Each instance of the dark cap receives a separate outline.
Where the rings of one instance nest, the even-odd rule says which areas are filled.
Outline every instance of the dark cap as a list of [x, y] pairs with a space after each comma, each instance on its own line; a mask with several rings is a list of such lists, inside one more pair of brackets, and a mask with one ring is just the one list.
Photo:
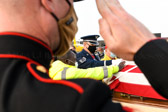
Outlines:
[[98, 35], [88, 35], [80, 38], [84, 40], [83, 41], [87, 42], [91, 42], [90, 43], [95, 45], [99, 45], [97, 41], [97, 38], [101, 37]]

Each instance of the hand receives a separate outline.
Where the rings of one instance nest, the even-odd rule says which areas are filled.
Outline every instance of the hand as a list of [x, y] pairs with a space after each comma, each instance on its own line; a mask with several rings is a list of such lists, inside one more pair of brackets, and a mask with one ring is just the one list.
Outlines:
[[119, 71], [121, 71], [125, 66], [125, 61], [121, 61], [123, 62], [120, 62], [118, 66], [119, 66]]
[[122, 7], [118, 1], [119, 0], [96, 0], [98, 9], [103, 18], [99, 20], [100, 32], [101, 36], [103, 37], [106, 44], [110, 50], [118, 56], [124, 59], [129, 60], [133, 60], [133, 58], [135, 54], [145, 43], [151, 39], [157, 38], [146, 28], [146, 27], [133, 17], [126, 12]]

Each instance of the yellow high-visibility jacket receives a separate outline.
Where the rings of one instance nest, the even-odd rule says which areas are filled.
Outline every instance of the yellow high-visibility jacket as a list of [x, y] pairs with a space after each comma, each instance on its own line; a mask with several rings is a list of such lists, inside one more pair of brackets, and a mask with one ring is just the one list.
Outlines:
[[104, 58], [100, 59], [103, 60], [111, 60], [110, 56], [109, 58], [105, 53]]
[[86, 78], [92, 78], [98, 80], [102, 80], [103, 78], [107, 78], [112, 77], [113, 74], [118, 72], [119, 71], [119, 67], [117, 66], [107, 66], [91, 68], [85, 69], [81, 69], [77, 68], [74, 66], [68, 65], [58, 60], [54, 62], [53, 62], [49, 70], [49, 74], [50, 78], [52, 78], [54, 80], [69, 79]]
[[[108, 60], [112, 60], [110, 57], [105, 54], [104, 57], [105, 58], [100, 59], [103, 61]], [[117, 59], [117, 57], [114, 58]]]

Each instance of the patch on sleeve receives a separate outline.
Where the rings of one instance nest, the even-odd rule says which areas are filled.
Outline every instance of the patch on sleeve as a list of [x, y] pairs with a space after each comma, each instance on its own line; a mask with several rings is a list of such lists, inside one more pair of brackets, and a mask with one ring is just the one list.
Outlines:
[[84, 63], [86, 61], [86, 57], [81, 57], [83, 58], [79, 60], [80, 63]]

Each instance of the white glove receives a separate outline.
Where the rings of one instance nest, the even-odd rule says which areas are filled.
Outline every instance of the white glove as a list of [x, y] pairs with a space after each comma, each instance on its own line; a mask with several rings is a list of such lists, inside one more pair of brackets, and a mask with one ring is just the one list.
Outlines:
[[119, 66], [119, 64], [124, 60], [120, 59], [115, 59], [117, 60], [112, 60], [112, 65], [115, 66]]

